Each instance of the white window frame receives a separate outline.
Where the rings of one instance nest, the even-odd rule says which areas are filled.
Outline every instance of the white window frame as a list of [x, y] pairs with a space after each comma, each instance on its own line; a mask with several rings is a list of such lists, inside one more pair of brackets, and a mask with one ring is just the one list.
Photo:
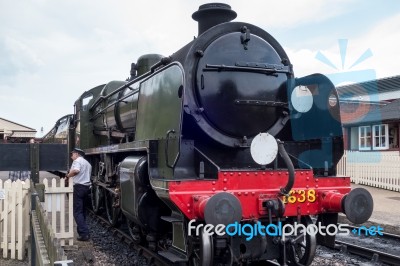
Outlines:
[[[389, 149], [389, 139], [388, 124], [379, 124], [377, 125], [373, 125], [372, 128], [372, 138], [373, 136], [372, 146], [373, 150], [385, 150]], [[376, 139], [377, 135], [376, 134], [376, 128], [379, 127], [378, 133], [379, 141], [380, 146], [377, 146]], [[382, 128], [384, 128], [385, 133], [383, 136], [382, 133]], [[382, 138], [384, 138], [384, 141], [382, 141]]]
[[[361, 143], [362, 139], [364, 139], [364, 143], [367, 143], [367, 139], [372, 137], [372, 130], [371, 126], [360, 126], [359, 129], [359, 150], [371, 150], [372, 148], [372, 139], [370, 139], [370, 146], [362, 146]], [[368, 138], [366, 134], [368, 128], [369, 129], [371, 134], [370, 135]]]

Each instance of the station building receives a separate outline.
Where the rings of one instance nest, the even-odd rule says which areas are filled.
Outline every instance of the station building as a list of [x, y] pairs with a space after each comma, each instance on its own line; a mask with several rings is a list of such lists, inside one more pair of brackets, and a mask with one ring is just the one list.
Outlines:
[[345, 149], [356, 151], [400, 151], [399, 141], [400, 137], [400, 75], [398, 76], [385, 78], [339, 87], [337, 87], [341, 103], [341, 115], [345, 139]]
[[352, 180], [355, 184], [359, 184], [381, 188], [400, 192], [400, 75], [343, 86], [337, 88], [339, 96], [344, 139], [344, 147], [345, 151], [342, 159], [338, 164], [338, 172], [340, 175], [351, 176]]
[[32, 139], [34, 139], [37, 131], [34, 129], [20, 124], [0, 117], [0, 143], [26, 143], [30, 141]]

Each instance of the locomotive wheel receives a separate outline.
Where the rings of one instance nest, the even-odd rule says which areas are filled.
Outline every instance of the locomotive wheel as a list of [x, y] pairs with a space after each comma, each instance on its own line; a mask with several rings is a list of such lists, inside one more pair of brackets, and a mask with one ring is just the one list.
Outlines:
[[140, 227], [133, 222], [128, 219], [126, 219], [127, 221], [127, 226], [131, 237], [136, 244], [139, 244], [143, 242], [143, 236], [141, 232]]
[[203, 228], [200, 229], [200, 234], [197, 239], [193, 238], [191, 240], [191, 254], [189, 258], [189, 265], [192, 266], [209, 266], [213, 265], [213, 243], [212, 236], [205, 233], [204, 232]]
[[[307, 266], [311, 264], [315, 255], [316, 249], [316, 234], [309, 234], [303, 231], [299, 228], [296, 236], [292, 236], [290, 242], [286, 243], [287, 265], [292, 266], [298, 266], [302, 265]], [[307, 226], [313, 224], [310, 216], [305, 216], [301, 218], [301, 222], [307, 229]], [[298, 220], [293, 219], [291, 224]]]
[[[223, 250], [225, 251], [223, 255], [222, 256], [222, 260], [219, 257], [219, 263], [214, 264], [217, 266], [228, 266], [239, 265], [234, 257], [232, 249], [230, 245], [227, 245], [229, 246], [225, 249]], [[222, 264], [221, 261], [223, 262]]]
[[115, 207], [117, 204], [117, 199], [114, 194], [114, 193], [111, 192], [106, 190], [104, 193], [106, 215], [109, 222], [112, 226], [116, 227], [120, 225], [121, 212], [119, 207]]
[[101, 213], [100, 212], [104, 196], [104, 192], [102, 188], [100, 186], [93, 184], [92, 183], [91, 190], [91, 203], [93, 211], [97, 214]]

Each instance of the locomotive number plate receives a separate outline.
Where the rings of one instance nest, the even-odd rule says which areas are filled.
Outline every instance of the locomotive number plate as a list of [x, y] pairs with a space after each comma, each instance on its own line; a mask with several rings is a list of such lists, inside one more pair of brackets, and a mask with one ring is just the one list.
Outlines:
[[298, 203], [309, 202], [315, 202], [316, 200], [316, 193], [314, 189], [309, 189], [311, 190], [290, 190], [288, 198], [287, 196], [283, 196], [283, 201], [286, 205], [287, 203], [292, 204], [298, 202]]

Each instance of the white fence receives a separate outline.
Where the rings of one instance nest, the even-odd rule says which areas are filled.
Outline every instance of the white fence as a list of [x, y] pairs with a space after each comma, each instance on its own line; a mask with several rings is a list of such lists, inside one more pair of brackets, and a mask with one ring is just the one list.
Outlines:
[[[30, 191], [31, 183], [29, 179], [26, 182], [18, 180], [14, 182], [8, 180], [4, 181], [0, 179], [0, 243], [4, 259], [5, 258], [24, 260], [28, 241], [30, 236], [30, 221], [29, 216], [31, 208], [31, 198]], [[50, 182], [46, 179], [43, 180], [45, 191], [45, 202], [41, 202], [42, 216], [52, 228], [43, 234], [48, 235], [53, 239], [58, 238], [60, 246], [73, 245], [74, 233], [73, 210], [73, 192], [72, 181], [66, 188], [63, 180], [59, 181], [55, 177]], [[53, 252], [58, 256], [59, 250]], [[50, 254], [53, 258], [55, 254]], [[55, 242], [50, 239], [49, 242]]]
[[59, 181], [54, 177], [49, 184], [49, 180], [45, 179], [43, 181], [45, 188], [45, 202], [42, 203], [56, 238], [60, 240], [61, 247], [67, 245], [66, 242], [68, 242], [68, 245], [73, 245], [74, 234], [73, 211], [73, 191], [72, 182], [69, 182], [69, 186], [65, 187], [64, 179]]
[[400, 155], [398, 151], [372, 152], [349, 151], [345, 151], [343, 158], [339, 162], [337, 166], [338, 175], [351, 176], [351, 181], [356, 184], [360, 184], [396, 191], [400, 191]]
[[27, 182], [17, 180], [15, 183], [8, 180], [4, 182], [0, 178], [0, 236], [1, 246], [3, 253], [3, 258], [9, 258], [13, 259], [24, 260], [26, 245], [30, 235], [29, 217], [30, 205], [30, 193], [29, 195], [30, 183], [28, 179]]

